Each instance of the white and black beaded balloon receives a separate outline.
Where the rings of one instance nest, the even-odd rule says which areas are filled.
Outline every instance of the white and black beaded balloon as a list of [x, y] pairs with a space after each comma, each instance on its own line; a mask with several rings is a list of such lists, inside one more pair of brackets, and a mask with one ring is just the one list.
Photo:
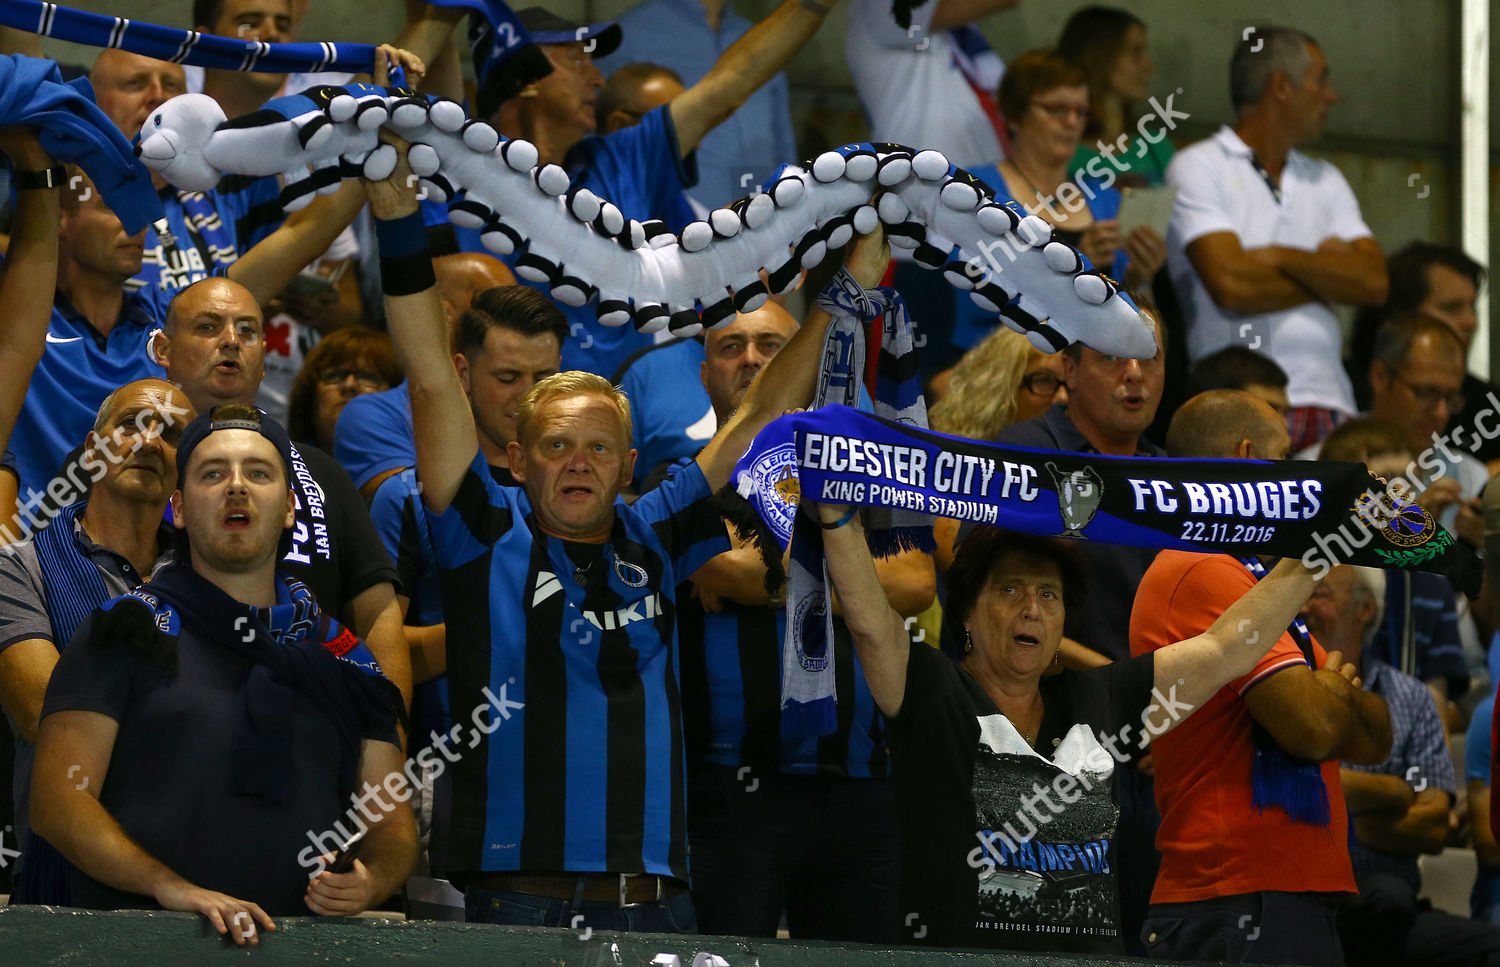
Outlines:
[[950, 164], [940, 152], [887, 144], [853, 144], [820, 154], [805, 165], [784, 164], [755, 195], [711, 212], [676, 235], [659, 222], [636, 222], [589, 189], [572, 185], [561, 167], [542, 164], [533, 144], [504, 138], [489, 125], [469, 118], [458, 103], [367, 85], [319, 88], [274, 100], [245, 118], [226, 121], [216, 102], [201, 95], [182, 95], [161, 105], [142, 128], [137, 150], [144, 162], [178, 187], [206, 191], [225, 173], [283, 177], [282, 204], [290, 210], [337, 189], [343, 178], [385, 179], [394, 170], [399, 154], [378, 136], [385, 129], [409, 142], [408, 164], [429, 199], [446, 203], [453, 223], [479, 231], [483, 245], [513, 259], [515, 273], [569, 306], [595, 305], [600, 323], [689, 334], [732, 318], [795, 286], [804, 272], [882, 222], [892, 245], [910, 249], [917, 264], [935, 270], [1045, 352], [1079, 341], [1110, 355], [1144, 358], [1156, 353], [1150, 322], [1073, 248], [1053, 239], [1049, 225], [1011, 203], [998, 204], [988, 186]]

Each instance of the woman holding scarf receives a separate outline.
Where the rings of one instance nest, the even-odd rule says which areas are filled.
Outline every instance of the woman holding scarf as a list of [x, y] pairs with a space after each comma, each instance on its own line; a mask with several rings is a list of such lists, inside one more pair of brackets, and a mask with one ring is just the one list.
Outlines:
[[903, 830], [902, 907], [909, 937], [929, 944], [1119, 953], [1118, 888], [1108, 855], [1118, 813], [1110, 793], [1115, 765], [1150, 735], [1166, 732], [1233, 678], [1248, 673], [1292, 621], [1314, 587], [1313, 573], [1298, 560], [1283, 561], [1203, 634], [1141, 657], [1090, 670], [1044, 675], [1055, 664], [1068, 613], [1083, 607], [1083, 575], [1075, 547], [1063, 541], [981, 527], [962, 544], [948, 574], [946, 615], [965, 629], [960, 654], [947, 656], [926, 644], [912, 644], [902, 619], [886, 605], [858, 517], [849, 507], [805, 502], [803, 509], [822, 524], [829, 578], [839, 596], [873, 697], [887, 720]]

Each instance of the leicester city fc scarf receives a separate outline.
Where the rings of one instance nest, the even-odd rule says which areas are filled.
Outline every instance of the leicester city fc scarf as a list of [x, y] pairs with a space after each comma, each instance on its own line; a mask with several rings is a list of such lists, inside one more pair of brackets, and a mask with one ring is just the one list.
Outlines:
[[921, 430], [838, 406], [780, 417], [762, 430], [735, 468], [734, 482], [740, 494], [749, 500], [766, 527], [758, 532], [786, 546], [798, 493], [820, 502], [903, 508], [1027, 532], [1133, 546], [1241, 554], [1251, 547], [1260, 555], [1301, 558], [1310, 568], [1350, 563], [1380, 568], [1398, 567], [1442, 573], [1471, 597], [1477, 596], [1483, 569], [1474, 551], [1455, 541], [1424, 509], [1387, 490], [1359, 463], [1129, 458], [995, 445]]
[[[866, 290], [842, 267], [818, 298], [818, 305], [832, 317], [823, 342], [822, 367], [812, 406], [857, 404], [860, 382], [865, 369], [865, 325], [880, 321], [881, 339], [876, 371], [874, 403], [877, 414], [903, 425], [926, 428], [927, 420], [908, 313], [900, 297], [891, 289]], [[782, 657], [782, 734], [789, 739], [826, 735], [837, 727], [832, 611], [828, 598], [821, 528], [803, 515], [790, 515], [793, 530], [787, 586], [787, 628]], [[933, 550], [930, 517], [899, 507], [872, 507], [865, 516], [866, 530], [874, 553], [881, 557], [906, 548]]]

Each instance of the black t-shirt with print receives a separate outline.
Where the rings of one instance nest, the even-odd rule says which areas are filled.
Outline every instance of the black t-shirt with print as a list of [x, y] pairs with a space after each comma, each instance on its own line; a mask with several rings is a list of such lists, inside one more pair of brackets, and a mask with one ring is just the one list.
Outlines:
[[902, 827], [902, 915], [907, 939], [932, 945], [1088, 952], [1120, 952], [1117, 882], [1108, 854], [1119, 813], [1111, 795], [1115, 760], [1102, 741], [1111, 736], [1120, 755], [1140, 740], [1142, 713], [1151, 702], [1155, 656], [1150, 654], [1082, 672], [1068, 670], [1040, 682], [1045, 709], [1035, 748], [1048, 751], [1050, 761], [1032, 750], [971, 675], [928, 644], [911, 647], [902, 709], [887, 721]]

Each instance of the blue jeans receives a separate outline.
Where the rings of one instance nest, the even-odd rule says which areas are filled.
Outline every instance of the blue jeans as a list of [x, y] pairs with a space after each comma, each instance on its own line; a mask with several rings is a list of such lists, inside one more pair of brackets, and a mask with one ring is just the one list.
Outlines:
[[475, 923], [573, 928], [582, 934], [587, 930], [619, 931], [653, 933], [698, 933], [691, 895], [685, 893], [656, 902], [643, 903], [622, 908], [615, 901], [584, 901], [575, 909], [571, 900], [481, 889], [471, 889], [465, 893], [466, 922]]

